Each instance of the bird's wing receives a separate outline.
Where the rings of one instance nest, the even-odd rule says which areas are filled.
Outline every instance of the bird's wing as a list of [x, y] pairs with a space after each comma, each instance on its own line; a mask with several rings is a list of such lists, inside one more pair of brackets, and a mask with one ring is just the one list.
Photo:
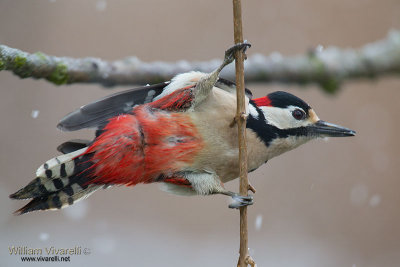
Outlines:
[[[128, 90], [111, 95], [84, 106], [68, 114], [61, 120], [57, 126], [61, 131], [74, 131], [86, 128], [100, 128], [106, 124], [110, 118], [122, 114], [130, 113], [134, 106], [152, 102], [162, 93], [164, 89], [170, 82], [165, 82], [163, 83], [141, 87]], [[168, 109], [177, 111], [181, 108], [183, 110], [190, 106], [189, 98], [181, 99], [176, 98], [181, 94], [172, 94], [172, 92], [168, 95], [169, 101], [174, 99], [177, 101], [175, 104], [170, 102], [166, 105], [154, 105], [155, 108], [164, 109]], [[236, 93], [236, 84], [228, 80], [221, 78], [219, 78], [215, 85], [217, 87], [231, 93]], [[252, 98], [252, 94], [250, 90], [246, 88], [246, 96], [250, 99]], [[172, 99], [171, 95], [176, 95]]]
[[[235, 83], [225, 79], [221, 78], [219, 78], [214, 86], [231, 93], [234, 94], [236, 94], [236, 85]], [[247, 88], [245, 88], [245, 93], [247, 97], [251, 100], [253, 97], [253, 95], [251, 91]]]
[[103, 125], [111, 118], [118, 115], [130, 112], [134, 106], [152, 102], [156, 96], [160, 95], [166, 85], [168, 85], [168, 82], [136, 88], [113, 94], [104, 98], [86, 105], [68, 114], [61, 120], [57, 126], [60, 130], [67, 131], [73, 131], [85, 128], [95, 128]]

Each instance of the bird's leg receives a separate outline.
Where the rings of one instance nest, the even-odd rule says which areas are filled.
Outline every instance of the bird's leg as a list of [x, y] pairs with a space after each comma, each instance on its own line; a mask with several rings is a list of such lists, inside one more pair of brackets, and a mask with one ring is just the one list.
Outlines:
[[223, 194], [232, 197], [233, 201], [229, 206], [231, 208], [238, 208], [243, 206], [252, 205], [253, 203], [253, 195], [245, 196], [241, 196], [240, 194], [230, 191], [226, 190], [223, 183], [222, 183], [220, 178], [215, 173], [205, 172], [185, 172], [178, 175], [185, 178], [185, 186], [187, 181], [190, 185], [191, 189], [200, 195]]
[[202, 102], [208, 95], [211, 91], [218, 79], [220, 73], [225, 66], [233, 62], [235, 52], [241, 50], [245, 54], [246, 49], [251, 46], [249, 43], [244, 42], [244, 43], [235, 44], [235, 45], [225, 51], [225, 55], [224, 59], [222, 63], [216, 70], [205, 76], [200, 79], [197, 84], [195, 90], [195, 101], [194, 106]]
[[241, 196], [240, 194], [230, 191], [229, 191], [220, 192], [220, 193], [232, 197], [233, 201], [229, 206], [229, 208], [235, 208], [237, 209], [244, 206], [252, 205], [254, 202], [253, 196], [251, 195], [245, 196]]

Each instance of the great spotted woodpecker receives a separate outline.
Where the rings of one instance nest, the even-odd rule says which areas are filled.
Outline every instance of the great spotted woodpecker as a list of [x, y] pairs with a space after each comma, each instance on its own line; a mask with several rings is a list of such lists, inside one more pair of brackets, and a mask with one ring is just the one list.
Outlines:
[[[238, 44], [226, 51], [224, 61], [218, 69], [211, 73], [190, 72], [178, 75], [169, 82], [139, 88], [118, 93], [82, 107], [66, 116], [58, 125], [61, 130], [72, 131], [87, 128], [97, 128], [96, 136], [93, 141], [72, 140], [59, 146], [58, 150], [64, 154], [46, 162], [36, 171], [36, 179], [9, 197], [16, 199], [32, 199], [28, 204], [15, 212], [21, 214], [37, 210], [59, 209], [70, 205], [88, 196], [100, 188], [116, 185], [134, 186], [139, 183], [161, 183], [166, 191], [182, 195], [198, 195], [225, 194], [236, 200], [230, 207], [235, 208], [253, 203], [252, 196], [244, 197], [225, 189], [223, 184], [238, 177], [238, 151], [237, 128], [230, 126], [236, 112], [235, 84], [219, 77], [219, 73], [225, 66], [233, 61], [233, 53], [237, 50], [245, 50], [249, 44]], [[251, 92], [246, 89], [248, 112], [247, 128], [248, 162], [248, 170], [255, 170], [270, 159], [318, 137], [339, 137], [356, 135], [354, 131], [322, 121], [308, 104], [294, 95], [284, 92], [275, 92], [261, 98], [251, 99]]]

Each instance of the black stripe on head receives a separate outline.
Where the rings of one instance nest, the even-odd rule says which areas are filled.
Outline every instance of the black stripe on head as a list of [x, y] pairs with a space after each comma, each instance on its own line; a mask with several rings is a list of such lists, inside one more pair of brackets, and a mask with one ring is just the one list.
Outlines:
[[286, 138], [290, 136], [294, 136], [298, 137], [303, 136], [307, 136], [308, 134], [308, 129], [305, 127], [296, 127], [298, 128], [282, 129], [278, 129], [278, 132], [277, 137], [280, 138]]
[[308, 104], [298, 97], [286, 92], [281, 91], [277, 91], [267, 95], [268, 98], [271, 102], [271, 106], [275, 107], [284, 108], [288, 107], [289, 106], [296, 106], [301, 108], [306, 112], [311, 108]]
[[250, 114], [247, 120], [246, 127], [252, 129], [265, 144], [268, 147], [273, 140], [279, 138], [286, 138], [290, 136], [308, 136], [308, 131], [306, 127], [302, 127], [286, 129], [280, 129], [268, 123], [261, 109], [255, 105], [255, 104], [251, 99], [249, 104], [253, 104], [257, 111], [258, 115], [257, 119]]
[[276, 131], [272, 128], [277, 128], [273, 126], [268, 124], [267, 123], [267, 122], [263, 112], [262, 111], [253, 101], [254, 100], [250, 100], [248, 105], [253, 105], [255, 108], [258, 114], [258, 118], [253, 117], [250, 113], [246, 122], [246, 127], [251, 129], [261, 138], [264, 143], [268, 146], [271, 141], [276, 137]]

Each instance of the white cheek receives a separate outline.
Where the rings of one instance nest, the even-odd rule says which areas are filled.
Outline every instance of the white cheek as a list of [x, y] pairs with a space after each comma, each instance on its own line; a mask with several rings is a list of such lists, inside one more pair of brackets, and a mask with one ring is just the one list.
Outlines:
[[288, 110], [280, 108], [262, 106], [264, 107], [260, 107], [263, 112], [266, 119], [268, 123], [273, 125], [281, 129], [291, 128], [292, 126], [292, 119], [288, 116], [291, 116], [288, 111]]
[[308, 120], [297, 120], [292, 116], [292, 112], [296, 107], [289, 106], [289, 107], [284, 109], [282, 108], [272, 107], [262, 106], [264, 107], [260, 107], [264, 114], [268, 123], [271, 124], [280, 129], [298, 128], [299, 127], [306, 126], [309, 124]]

